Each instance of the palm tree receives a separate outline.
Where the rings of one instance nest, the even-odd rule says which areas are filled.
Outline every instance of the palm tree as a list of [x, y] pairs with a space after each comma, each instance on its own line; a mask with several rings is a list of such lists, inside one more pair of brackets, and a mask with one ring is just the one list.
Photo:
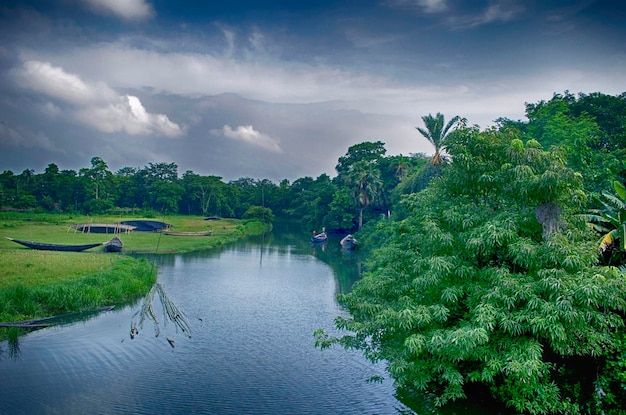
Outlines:
[[364, 161], [359, 161], [352, 164], [349, 174], [349, 178], [352, 189], [351, 194], [355, 203], [359, 208], [359, 224], [358, 229], [362, 229], [363, 219], [363, 211], [377, 198], [382, 186], [382, 182], [378, 168], [374, 164]]
[[454, 117], [444, 126], [444, 115], [438, 112], [434, 118], [431, 114], [421, 117], [424, 123], [426, 128], [416, 127], [416, 128], [435, 148], [435, 152], [431, 160], [433, 165], [439, 165], [443, 160], [442, 152], [445, 150], [445, 144], [444, 142], [453, 127], [461, 120], [459, 116]]

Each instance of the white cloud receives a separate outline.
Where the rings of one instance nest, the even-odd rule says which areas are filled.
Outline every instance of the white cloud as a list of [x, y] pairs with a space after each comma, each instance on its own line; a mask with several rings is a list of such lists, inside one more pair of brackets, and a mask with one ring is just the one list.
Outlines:
[[230, 125], [226, 125], [220, 130], [212, 130], [211, 133], [215, 135], [222, 135], [233, 140], [241, 141], [276, 153], [282, 153], [283, 151], [279, 144], [278, 140], [275, 139], [266, 134], [260, 132], [254, 129], [252, 125], [247, 125], [245, 126], [241, 125], [233, 129]]
[[111, 14], [122, 18], [126, 20], [141, 20], [151, 18], [153, 17], [155, 13], [152, 5], [144, 0], [85, 0], [88, 6], [94, 11], [98, 13]]
[[418, 7], [423, 9], [427, 13], [439, 13], [447, 10], [447, 0], [389, 0], [387, 3], [389, 6], [399, 8], [413, 8]]
[[[79, 76], [67, 72], [60, 67], [55, 67], [49, 63], [31, 60], [24, 63], [21, 68], [14, 72], [15, 79], [18, 85], [44, 94], [65, 104], [69, 108], [70, 114], [83, 123], [104, 132], [114, 132], [123, 131], [130, 135], [143, 134], [156, 134], [171, 137], [176, 137], [184, 134], [184, 129], [162, 114], [152, 114], [146, 111], [138, 97], [127, 95], [119, 95], [105, 84], [101, 83], [89, 83], [82, 80]], [[51, 103], [46, 105], [47, 112], [54, 108], [55, 115], [59, 115], [59, 107]]]
[[47, 95], [75, 105], [83, 105], [92, 104], [100, 100], [108, 100], [116, 95], [110, 88], [102, 84], [94, 84], [90, 85], [84, 82], [76, 75], [65, 72], [62, 68], [53, 66], [50, 63], [31, 60], [25, 62], [20, 70], [16, 71], [16, 80], [20, 85], [43, 93]]
[[445, 11], [447, 8], [446, 0], [418, 0], [418, 3], [424, 8], [427, 13], [436, 13]]

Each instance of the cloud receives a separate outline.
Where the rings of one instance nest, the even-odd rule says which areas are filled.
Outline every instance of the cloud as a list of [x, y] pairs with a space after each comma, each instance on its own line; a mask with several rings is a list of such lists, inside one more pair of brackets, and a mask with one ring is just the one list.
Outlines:
[[423, 9], [427, 13], [439, 13], [444, 11], [448, 8], [447, 4], [447, 0], [390, 0], [386, 3], [391, 7], [398, 8], [414, 8], [418, 7]]
[[233, 129], [230, 125], [226, 125], [220, 130], [212, 130], [211, 133], [215, 135], [222, 135], [233, 140], [240, 141], [256, 146], [275, 153], [282, 153], [283, 151], [277, 140], [269, 136], [254, 129], [252, 125], [247, 125], [245, 126], [241, 125]]
[[[145, 134], [155, 134], [170, 137], [176, 137], [184, 134], [184, 128], [173, 122], [164, 114], [152, 114], [146, 111], [138, 97], [130, 95], [120, 95], [103, 83], [89, 83], [82, 80], [79, 76], [66, 72], [63, 68], [54, 66], [49, 63], [31, 60], [24, 63], [22, 67], [14, 72], [14, 78], [19, 86], [41, 93], [50, 98], [64, 104], [65, 109], [76, 119], [82, 123], [108, 133], [123, 131], [130, 135]], [[52, 111], [57, 117], [61, 109], [52, 103], [47, 103], [43, 105], [49, 115]]]
[[107, 14], [116, 16], [126, 20], [140, 20], [152, 18], [155, 14], [155, 12], [151, 4], [150, 4], [144, 0], [85, 0], [90, 9], [97, 13]]
[[[383, 101], [382, 108], [398, 94], [407, 97], [407, 86], [385, 77], [319, 64], [296, 63], [266, 59], [237, 59], [197, 53], [168, 52], [164, 53], [134, 48], [121, 43], [110, 43], [75, 49], [61, 55], [47, 55], [48, 59], [60, 62], [69, 67], [77, 68], [95, 78], [104, 80], [110, 85], [116, 85], [120, 88], [145, 89], [177, 95], [196, 97], [230, 93], [268, 102], [297, 103], [306, 103], [339, 100], [347, 100], [360, 103]], [[152, 68], [149, 72], [144, 71], [146, 67]], [[421, 97], [425, 91], [418, 91]]]
[[489, 5], [479, 14], [453, 16], [449, 17], [446, 21], [449, 26], [454, 29], [468, 29], [492, 23], [504, 23], [515, 19], [525, 11], [524, 6], [517, 2], [519, 0], [499, 0], [497, 1], [490, 1]]

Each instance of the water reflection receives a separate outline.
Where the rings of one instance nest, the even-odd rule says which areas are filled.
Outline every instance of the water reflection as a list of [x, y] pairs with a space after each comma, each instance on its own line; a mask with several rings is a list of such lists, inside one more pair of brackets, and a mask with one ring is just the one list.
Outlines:
[[9, 358], [14, 359], [16, 359], [20, 357], [21, 351], [19, 341], [19, 337], [13, 337], [15, 338], [10, 338], [7, 343], [8, 345]]

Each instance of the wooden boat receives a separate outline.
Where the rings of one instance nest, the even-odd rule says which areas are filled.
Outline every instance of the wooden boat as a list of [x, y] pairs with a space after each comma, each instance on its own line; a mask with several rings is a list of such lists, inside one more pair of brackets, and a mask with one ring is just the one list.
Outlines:
[[123, 242], [116, 236], [109, 240], [108, 242], [104, 243], [105, 251], [108, 252], [121, 252], [121, 251], [123, 247]]
[[97, 233], [114, 234], [118, 234], [123, 232], [127, 233], [131, 231], [135, 230], [135, 226], [119, 223], [88, 223], [84, 224], [73, 224], [69, 226], [78, 231], [85, 233]]
[[167, 231], [163, 231], [163, 234], [171, 236], [211, 236], [212, 234], [212, 230], [207, 230], [209, 231], [189, 232], [181, 232]]
[[39, 250], [62, 251], [66, 251], [77, 252], [82, 251], [103, 245], [103, 243], [98, 243], [79, 245], [73, 245], [53, 244], [19, 240], [7, 237], [5, 238], [17, 243], [32, 249]]
[[173, 225], [161, 221], [140, 219], [142, 220], [127, 220], [119, 222], [124, 225], [133, 226], [136, 231], [147, 232], [156, 232], [168, 229]]
[[327, 236], [326, 232], [323, 232], [319, 234], [315, 234], [312, 238], [311, 236], [311, 242], [314, 243], [321, 243], [326, 241], [327, 240]]
[[349, 250], [355, 249], [358, 243], [358, 241], [351, 234], [347, 234], [340, 242], [341, 246], [346, 249]]

